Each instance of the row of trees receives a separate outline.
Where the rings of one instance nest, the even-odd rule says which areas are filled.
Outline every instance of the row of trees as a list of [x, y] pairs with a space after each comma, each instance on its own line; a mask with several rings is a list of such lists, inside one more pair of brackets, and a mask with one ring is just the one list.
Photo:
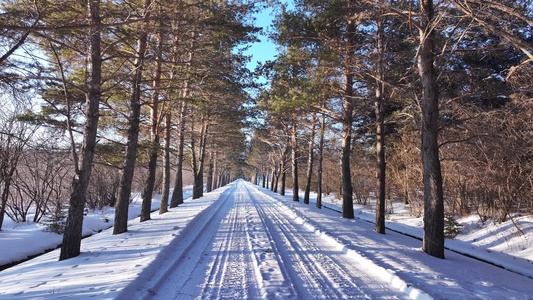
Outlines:
[[[436, 2], [431, 0], [409, 1], [347, 0], [323, 1], [297, 0], [294, 9], [281, 8], [276, 19], [276, 30], [273, 37], [285, 51], [259, 70], [270, 79], [270, 88], [262, 93], [258, 106], [263, 122], [255, 132], [252, 144], [250, 177], [261, 176], [263, 182], [272, 182], [269, 188], [285, 193], [286, 175], [290, 170], [294, 199], [298, 201], [298, 188], [305, 189], [304, 203], [308, 203], [310, 188], [318, 191], [317, 207], [321, 206], [321, 189], [338, 192], [343, 202], [342, 217], [354, 218], [353, 199], [365, 203], [372, 191], [376, 197], [376, 232], [385, 233], [386, 197], [403, 198], [415, 214], [424, 216], [423, 250], [433, 256], [444, 258], [444, 212], [466, 214], [477, 212], [484, 221], [488, 218], [503, 222], [513, 212], [533, 213], [533, 141], [531, 120], [533, 97], [533, 63], [532, 8], [528, 1], [514, 0], [497, 1], [453, 0]], [[315, 163], [318, 169], [318, 177], [312, 176]], [[306, 168], [305, 175], [299, 172], [303, 164]]]
[[[86, 205], [103, 198], [116, 205], [114, 235], [127, 231], [128, 211], [135, 175], [143, 172], [139, 167], [148, 167], [143, 182], [141, 222], [150, 219], [151, 201], [160, 171], [162, 199], [159, 213], [165, 213], [168, 206], [173, 207], [183, 203], [184, 170], [190, 170], [193, 178], [193, 198], [202, 197], [205, 184], [208, 191], [224, 184], [237, 173], [244, 160], [245, 140], [243, 130], [247, 113], [242, 105], [250, 100], [244, 89], [250, 85], [249, 71], [245, 67], [248, 58], [242, 54], [242, 45], [253, 40], [257, 29], [249, 24], [249, 15], [258, 8], [253, 4], [230, 1], [153, 1], [149, 0], [117, 1], [96, 0], [76, 1], [3, 1], [0, 28], [1, 42], [5, 52], [0, 63], [1, 87], [15, 104], [22, 97], [31, 97], [32, 106], [17, 112], [16, 121], [36, 126], [35, 134], [46, 139], [51, 132], [61, 132], [65, 138], [57, 146], [69, 152], [72, 177], [68, 213], [60, 256], [61, 260], [79, 255], [80, 251], [83, 216]], [[24, 144], [19, 152], [21, 158], [39, 153], [34, 139], [24, 137]], [[2, 194], [11, 194], [10, 182], [14, 173], [2, 174]], [[55, 158], [64, 155], [66, 151], [44, 151]], [[90, 189], [99, 183], [109, 183], [109, 189]], [[14, 171], [23, 169], [13, 160], [8, 162]], [[3, 196], [0, 216], [4, 217], [6, 202]], [[175, 190], [170, 197], [171, 184]]]

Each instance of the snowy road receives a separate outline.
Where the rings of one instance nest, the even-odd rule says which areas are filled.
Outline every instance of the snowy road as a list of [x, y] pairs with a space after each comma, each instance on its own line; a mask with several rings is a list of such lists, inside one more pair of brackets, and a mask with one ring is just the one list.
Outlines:
[[110, 229], [83, 240], [81, 256], [58, 262], [59, 249], [0, 272], [0, 299], [277, 299], [406, 299], [511, 299], [516, 300], [533, 299], [533, 279], [448, 251], [445, 260], [430, 257], [421, 250], [419, 241], [394, 232], [383, 235], [373, 232], [373, 224], [355, 219], [344, 219], [335, 211], [293, 202], [291, 196], [282, 196], [243, 181], [239, 181], [206, 194], [200, 199], [192, 199], [164, 214], [153, 213], [150, 222], [129, 221], [129, 232], [115, 236]]
[[366, 299], [370, 298], [391, 299], [406, 298], [406, 295], [392, 288], [385, 282], [371, 273], [336, 247], [305, 226], [304, 222], [283, 204], [268, 197], [243, 181], [239, 181], [224, 198], [220, 199], [223, 203], [198, 236], [193, 237], [184, 255], [177, 255], [170, 272], [153, 284], [150, 293], [153, 299], [189, 299], [198, 298], [213, 299], [274, 298], [325, 299]]

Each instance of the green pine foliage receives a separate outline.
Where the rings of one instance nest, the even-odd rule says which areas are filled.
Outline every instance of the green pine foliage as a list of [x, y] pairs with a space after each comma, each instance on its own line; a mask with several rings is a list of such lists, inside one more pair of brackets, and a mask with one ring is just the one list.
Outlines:
[[446, 238], [450, 238], [452, 239], [456, 237], [460, 232], [461, 234], [462, 225], [458, 223], [453, 214], [449, 213], [446, 213], [444, 219], [444, 234]]
[[51, 214], [46, 216], [41, 222], [45, 227], [44, 231], [51, 232], [59, 234], [63, 234], [65, 229], [67, 213], [63, 208], [62, 205], [56, 205], [54, 210]]

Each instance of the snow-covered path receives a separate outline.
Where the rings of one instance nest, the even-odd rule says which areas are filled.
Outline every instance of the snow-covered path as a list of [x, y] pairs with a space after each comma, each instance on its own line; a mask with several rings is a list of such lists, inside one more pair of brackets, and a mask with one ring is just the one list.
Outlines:
[[[280, 203], [272, 200], [240, 180], [223, 201], [224, 202], [202, 232], [190, 245], [186, 255], [182, 255], [177, 250], [175, 265], [169, 273], [159, 281], [154, 282], [150, 290], [153, 299], [193, 299], [199, 297], [206, 299], [254, 299], [263, 298], [336, 299], [366, 299], [370, 298], [391, 299], [405, 298], [408, 296], [388, 286], [386, 282], [371, 273], [336, 247], [317, 235], [303, 224], [302, 220]], [[123, 298], [134, 296], [137, 292], [134, 284], [121, 293]]]

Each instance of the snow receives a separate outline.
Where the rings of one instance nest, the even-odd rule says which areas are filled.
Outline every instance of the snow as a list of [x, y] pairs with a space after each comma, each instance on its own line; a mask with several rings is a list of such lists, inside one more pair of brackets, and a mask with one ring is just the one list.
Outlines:
[[[467, 217], [458, 219], [458, 223], [462, 225], [461, 233], [454, 239], [446, 239], [445, 245], [447, 249], [486, 261], [511, 271], [523, 275], [533, 278], [533, 216], [520, 216], [513, 219], [516, 225], [510, 220], [501, 224], [488, 221], [482, 224], [478, 216], [472, 215]], [[399, 201], [393, 203], [393, 214], [389, 214], [386, 221], [386, 228], [421, 240], [423, 237], [423, 217], [417, 218], [408, 215], [408, 206]], [[356, 219], [363, 220], [371, 223], [375, 223], [375, 208], [372, 204], [366, 206], [355, 204], [354, 209]], [[323, 197], [323, 206], [341, 213], [342, 206], [341, 201], [332, 196]], [[310, 202], [315, 203], [317, 194], [311, 193]], [[292, 191], [287, 191], [287, 197], [292, 196]], [[303, 199], [303, 190], [299, 195]], [[523, 233], [518, 230], [517, 225]]]
[[[62, 236], [58, 234], [44, 231], [46, 226], [38, 223], [24, 223], [18, 224], [6, 217], [0, 235], [0, 266], [15, 262], [22, 261], [28, 258], [56, 248], [62, 243]], [[115, 215], [114, 208], [106, 207], [101, 210], [88, 211], [84, 219], [82, 233], [83, 236], [89, 236], [111, 227], [113, 224]], [[128, 210], [128, 219], [130, 220], [139, 216], [141, 211], [142, 199], [140, 193], [134, 193], [132, 201]], [[158, 195], [153, 199], [151, 209], [155, 210], [159, 208], [161, 195]], [[186, 186], [184, 189], [184, 198], [189, 198], [192, 194], [192, 186]], [[31, 219], [32, 215], [27, 218]]]
[[[282, 196], [242, 181], [237, 182], [207, 194], [200, 199], [190, 200], [162, 215], [154, 212], [150, 221], [140, 223], [138, 218], [130, 221], [128, 233], [112, 236], [112, 230], [108, 229], [83, 240], [81, 256], [58, 262], [59, 249], [0, 272], [0, 299], [56, 298], [137, 299], [248, 298], [285, 299], [365, 299], [369, 298], [394, 299], [533, 299], [533, 279], [494, 266], [447, 250], [444, 261], [427, 255], [420, 249], [421, 241], [390, 230], [384, 235], [373, 232], [372, 216], [365, 207], [357, 207], [357, 219], [344, 219], [336, 211], [292, 201], [291, 195]], [[498, 237], [483, 237], [489, 234], [504, 234], [513, 228], [486, 224], [481, 230], [485, 233], [474, 234], [479, 230], [474, 219], [465, 219], [466, 234], [455, 240], [446, 240], [448, 247], [464, 247], [509, 259], [510, 255], [496, 250], [507, 251]], [[421, 231], [412, 218], [403, 217], [386, 223], [415, 236]], [[511, 259], [502, 261], [505, 267], [531, 269], [531, 264], [524, 264], [525, 259]], [[526, 219], [515, 218], [525, 233], [531, 232]], [[525, 242], [515, 242], [520, 238], [511, 238], [508, 246], [519, 250]], [[0, 256], [4, 255], [6, 239], [1, 241]], [[336, 201], [331, 198], [328, 205], [335, 210]], [[35, 240], [27, 240], [24, 245], [30, 245]], [[520, 250], [520, 255], [525, 255], [527, 251]]]

